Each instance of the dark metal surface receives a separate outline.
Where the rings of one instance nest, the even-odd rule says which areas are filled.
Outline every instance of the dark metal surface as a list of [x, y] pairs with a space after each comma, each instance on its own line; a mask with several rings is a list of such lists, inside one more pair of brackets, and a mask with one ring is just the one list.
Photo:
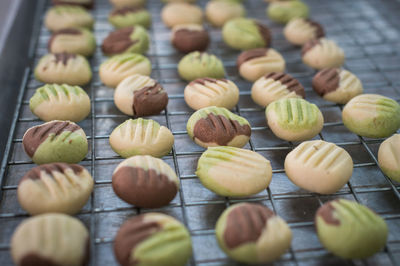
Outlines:
[[[287, 72], [299, 79], [306, 89], [307, 99], [320, 107], [325, 119], [324, 130], [315, 138], [337, 143], [349, 152], [355, 164], [353, 176], [349, 183], [337, 193], [325, 197], [302, 190], [291, 183], [284, 174], [283, 163], [285, 156], [296, 144], [278, 140], [266, 126], [264, 111], [253, 103], [250, 97], [251, 83], [245, 81], [239, 77], [235, 65], [238, 52], [230, 49], [222, 42], [220, 30], [209, 28], [212, 40], [210, 51], [219, 56], [223, 61], [227, 71], [227, 77], [235, 82], [240, 88], [241, 97], [235, 111], [249, 120], [252, 126], [252, 136], [247, 148], [258, 152], [270, 160], [274, 172], [271, 184], [267, 190], [250, 198], [236, 199], [219, 197], [202, 186], [194, 173], [197, 161], [203, 150], [192, 142], [186, 133], [186, 123], [192, 111], [184, 102], [183, 91], [186, 83], [179, 79], [176, 68], [181, 56], [169, 44], [169, 31], [160, 21], [160, 12], [162, 5], [159, 0], [149, 0], [148, 7], [153, 16], [153, 25], [150, 31], [152, 42], [148, 55], [153, 65], [152, 77], [158, 80], [169, 93], [170, 100], [166, 112], [151, 118], [170, 128], [175, 137], [174, 150], [163, 159], [174, 168], [181, 180], [181, 190], [169, 206], [156, 210], [172, 215], [184, 223], [191, 231], [194, 254], [190, 265], [235, 265], [219, 248], [214, 235], [215, 222], [224, 209], [232, 203], [244, 201], [260, 202], [268, 206], [289, 223], [293, 232], [293, 239], [291, 248], [276, 265], [398, 265], [400, 261], [400, 184], [391, 182], [382, 173], [376, 163], [377, 150], [382, 140], [363, 139], [349, 132], [341, 121], [341, 107], [324, 101], [311, 90], [311, 78], [315, 72], [301, 63], [300, 50], [286, 42], [282, 34], [282, 26], [270, 22], [265, 15], [266, 4], [256, 0], [248, 0], [245, 5], [249, 16], [257, 18], [270, 26], [273, 37], [273, 47], [282, 53], [287, 63]], [[399, 1], [338, 0], [333, 1], [307, 0], [312, 9], [312, 18], [318, 21], [325, 27], [328, 37], [334, 40], [345, 50], [347, 59], [344, 67], [359, 76], [363, 83], [366, 93], [378, 93], [400, 100], [400, 33], [398, 29]], [[102, 85], [98, 77], [98, 67], [105, 59], [98, 46], [112, 28], [106, 19], [111, 7], [106, 0], [100, 0], [93, 11], [96, 21], [94, 32], [97, 38], [97, 51], [91, 62], [94, 72], [93, 82], [86, 88], [92, 101], [92, 114], [80, 124], [88, 136], [91, 150], [81, 164], [91, 171], [96, 183], [92, 198], [78, 216], [90, 229], [92, 240], [92, 265], [116, 265], [112, 250], [112, 240], [120, 225], [129, 217], [135, 214], [154, 210], [134, 208], [120, 200], [112, 191], [111, 182], [112, 171], [122, 159], [113, 152], [108, 143], [108, 137], [113, 128], [128, 118], [117, 110], [112, 100], [113, 90]], [[383, 251], [366, 260], [349, 261], [340, 259], [328, 253], [320, 244], [314, 229], [313, 220], [315, 212], [322, 203], [338, 197], [356, 200], [368, 206], [384, 217], [389, 226], [390, 234], [388, 242]], [[22, 150], [21, 139], [28, 127], [42, 123], [29, 110], [28, 100], [40, 84], [33, 78], [32, 69], [39, 58], [47, 52], [48, 31], [42, 26], [40, 31], [33, 36], [33, 42], [38, 41], [33, 64], [17, 78], [23, 81], [15, 123], [9, 139], [10, 152], [5, 155], [4, 168], [0, 176], [2, 180], [0, 210], [0, 265], [10, 265], [9, 242], [14, 228], [28, 216], [17, 203], [16, 190], [19, 179], [34, 165]], [[203, 7], [206, 1], [200, 1]]]

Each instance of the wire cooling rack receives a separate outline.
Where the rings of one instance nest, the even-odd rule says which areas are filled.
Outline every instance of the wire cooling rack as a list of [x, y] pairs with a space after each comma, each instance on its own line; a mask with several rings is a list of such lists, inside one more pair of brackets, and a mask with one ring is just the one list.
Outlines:
[[[176, 52], [169, 43], [169, 31], [161, 22], [160, 13], [163, 4], [158, 0], [149, 0], [147, 7], [152, 14], [151, 45], [148, 55], [153, 65], [152, 77], [159, 81], [169, 94], [170, 101], [164, 113], [150, 117], [171, 129], [175, 137], [174, 150], [163, 159], [174, 168], [181, 180], [181, 188], [176, 198], [166, 207], [155, 210], [134, 208], [120, 200], [112, 191], [111, 178], [113, 170], [122, 159], [113, 152], [108, 143], [108, 136], [114, 128], [128, 118], [117, 110], [113, 102], [113, 90], [102, 85], [98, 76], [99, 65], [105, 59], [100, 50], [101, 42], [112, 29], [106, 18], [111, 8], [106, 0], [99, 0], [92, 12], [96, 20], [94, 31], [97, 41], [97, 52], [91, 59], [94, 74], [92, 82], [86, 88], [91, 98], [92, 107], [90, 116], [79, 124], [88, 136], [90, 150], [85, 160], [81, 164], [90, 171], [95, 179], [95, 189], [89, 202], [77, 216], [89, 227], [91, 238], [91, 265], [117, 265], [112, 250], [112, 241], [120, 225], [129, 217], [143, 212], [158, 211], [174, 216], [185, 224], [190, 231], [193, 243], [193, 256], [189, 265], [237, 265], [220, 250], [214, 236], [215, 222], [226, 207], [235, 202], [259, 202], [268, 206], [289, 223], [294, 235], [290, 250], [275, 265], [395, 265], [400, 263], [400, 184], [391, 182], [382, 173], [377, 165], [376, 153], [382, 140], [365, 139], [349, 132], [341, 121], [341, 106], [329, 103], [317, 96], [311, 89], [311, 78], [315, 72], [301, 63], [300, 49], [287, 43], [282, 34], [282, 26], [270, 22], [265, 15], [266, 4], [260, 0], [247, 0], [245, 4], [248, 16], [256, 18], [269, 26], [273, 36], [273, 47], [282, 53], [287, 63], [287, 72], [297, 78], [306, 88], [306, 99], [319, 105], [325, 120], [324, 129], [316, 138], [336, 143], [349, 152], [355, 164], [354, 173], [349, 183], [337, 193], [327, 196], [307, 192], [293, 185], [286, 177], [283, 168], [284, 157], [297, 144], [278, 140], [266, 126], [264, 111], [253, 103], [250, 97], [251, 84], [240, 78], [234, 63], [239, 52], [230, 49], [222, 42], [220, 30], [209, 27], [212, 41], [209, 51], [215, 54], [223, 60], [228, 78], [234, 81], [240, 89], [240, 100], [234, 111], [248, 119], [252, 126], [251, 141], [244, 147], [258, 152], [270, 160], [273, 168], [273, 179], [268, 189], [252, 197], [240, 199], [219, 197], [202, 186], [194, 174], [197, 161], [203, 150], [192, 142], [186, 132], [186, 123], [192, 111], [184, 102], [183, 91], [186, 83], [179, 79], [176, 68], [182, 55]], [[396, 28], [399, 24], [400, 1], [346, 0], [326, 1], [308, 0], [312, 13], [312, 18], [324, 25], [328, 37], [334, 40], [346, 51], [346, 67], [362, 80], [366, 93], [378, 93], [400, 100], [400, 31]], [[32, 71], [39, 58], [47, 52], [47, 44], [50, 34], [42, 25], [43, 15], [48, 5], [38, 5], [35, 31], [31, 42], [31, 65], [26, 68], [23, 80], [21, 87], [8, 143], [1, 167], [0, 238], [0, 265], [12, 265], [9, 249], [10, 238], [16, 226], [28, 216], [20, 207], [17, 201], [16, 190], [18, 182], [27, 171], [35, 166], [23, 150], [21, 141], [24, 133], [29, 127], [42, 123], [29, 110], [29, 100], [38, 86], [42, 85], [35, 80]], [[366, 260], [358, 261], [342, 260], [332, 255], [321, 246], [314, 229], [313, 218], [318, 207], [325, 202], [338, 197], [355, 200], [368, 206], [385, 218], [390, 230], [390, 234], [385, 250]], [[204, 7], [206, 1], [200, 0], [199, 4]]]

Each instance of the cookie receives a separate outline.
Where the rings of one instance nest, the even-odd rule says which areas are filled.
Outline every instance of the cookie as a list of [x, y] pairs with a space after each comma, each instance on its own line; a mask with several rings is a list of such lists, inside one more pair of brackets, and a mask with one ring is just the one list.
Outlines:
[[148, 0], [110, 0], [110, 2], [113, 6], [117, 8], [130, 7], [141, 7], [145, 5], [147, 1]]
[[287, 1], [275, 1], [272, 3], [270, 3], [266, 11], [268, 17], [272, 20], [276, 22], [283, 23], [288, 23], [291, 19], [296, 18], [307, 18], [309, 15], [309, 9], [307, 5], [303, 2], [299, 0], [289, 0]]
[[321, 24], [312, 20], [308, 19], [300, 18], [295, 18], [290, 20], [285, 27], [283, 32], [286, 39], [292, 44], [301, 46], [308, 42], [312, 40], [321, 38], [325, 36], [324, 30]]
[[197, 110], [207, 107], [211, 106], [224, 107], [228, 109], [232, 109], [239, 101], [239, 90], [237, 86], [232, 81], [225, 79], [204, 78], [200, 78], [191, 82], [185, 87], [184, 92], [184, 97], [185, 101], [192, 109]]
[[266, 115], [268, 126], [276, 136], [284, 140], [291, 141], [302, 141], [310, 139], [314, 137], [322, 130], [324, 121], [322, 114], [318, 107], [314, 104], [309, 103], [305, 100], [297, 98], [285, 98], [273, 102], [266, 107]]
[[112, 178], [112, 184], [114, 192], [124, 201], [137, 207], [148, 208], [158, 208], [166, 205], [174, 199], [179, 189], [179, 180], [175, 173], [170, 166], [160, 159], [147, 155], [144, 156], [138, 155], [129, 158], [120, 163], [114, 171]]
[[224, 42], [230, 47], [234, 49], [243, 50], [248, 50], [252, 49], [257, 48], [269, 47], [271, 43], [271, 35], [268, 27], [254, 20], [245, 18], [236, 18], [232, 19], [225, 23], [222, 29], [222, 33]]
[[34, 74], [36, 79], [44, 83], [50, 83], [74, 85], [81, 86], [85, 85], [90, 82], [92, 76], [92, 72], [89, 63], [86, 58], [82, 56], [77, 54], [61, 53], [57, 53], [53, 54], [48, 54], [42, 57], [39, 61], [35, 69]]
[[55, 212], [68, 214], [72, 215], [78, 213], [87, 202], [93, 189], [94, 182], [92, 177], [88, 171], [81, 166], [76, 164], [55, 163], [45, 164], [33, 168], [23, 176], [19, 183], [17, 192], [18, 196], [18, 200], [23, 209], [32, 215]]
[[185, 80], [190, 81], [200, 78], [224, 78], [225, 74], [225, 70], [222, 61], [214, 55], [208, 53], [195, 51], [190, 53], [186, 55], [179, 61], [178, 68], [178, 72], [181, 78]]
[[342, 119], [345, 126], [354, 133], [361, 136], [371, 138], [381, 138], [388, 137], [397, 131], [400, 127], [400, 105], [393, 99], [377, 94], [361, 94], [363, 95], [356, 96], [345, 105], [342, 112]]
[[218, 147], [209, 147], [201, 156], [198, 162], [196, 174], [199, 178], [201, 182], [205, 187], [219, 195], [231, 197], [243, 197], [252, 195], [260, 192], [267, 188], [271, 181], [272, 175], [272, 169], [269, 161], [258, 153], [248, 150], [234, 147], [224, 146]]
[[150, 41], [148, 33], [146, 29], [141, 26], [137, 25], [120, 29], [110, 33], [103, 41], [101, 48], [104, 54], [110, 56], [118, 54], [127, 53], [137, 53], [142, 54], [148, 51]]
[[72, 86], [65, 84], [61, 85], [53, 84], [46, 84], [36, 90], [35, 94], [31, 97], [29, 106], [32, 113], [44, 121], [59, 120], [69, 120], [74, 122], [78, 122], [84, 119], [89, 115], [91, 106], [89, 97], [85, 91], [78, 86]]
[[195, 51], [205, 51], [209, 44], [210, 40], [209, 35], [202, 25], [194, 24], [180, 24], [173, 27], [171, 35], [171, 42], [174, 47], [179, 51], [183, 53], [187, 53]]
[[228, 21], [232, 19], [246, 16], [246, 11], [244, 7], [240, 2], [229, 0], [214, 0], [208, 2], [205, 9], [205, 14], [207, 19], [213, 26], [217, 27], [221, 27]]
[[302, 48], [302, 59], [304, 63], [312, 68], [320, 70], [326, 68], [335, 68], [340, 67], [344, 64], [345, 56], [343, 51], [334, 41], [324, 38], [312, 40], [304, 44]]
[[367, 207], [356, 202], [343, 199], [337, 199], [326, 203], [319, 208], [315, 217], [315, 224], [320, 242], [322, 243], [324, 247], [335, 255], [345, 259], [363, 259], [369, 257], [378, 252], [385, 246], [388, 236], [388, 227], [385, 221], [373, 211]]
[[55, 162], [77, 163], [84, 159], [88, 151], [88, 143], [84, 131], [76, 124], [72, 122], [55, 120], [29, 128], [25, 133], [22, 140], [23, 147], [27, 155], [37, 164], [43, 164]]
[[163, 22], [166, 26], [171, 28], [177, 25], [182, 24], [197, 24], [201, 25], [203, 22], [203, 13], [202, 9], [198, 6], [184, 2], [172, 2], [163, 7], [161, 13], [161, 17]]
[[174, 143], [174, 136], [168, 128], [159, 125], [156, 121], [139, 118], [134, 120], [130, 119], [127, 120], [112, 131], [109, 141], [112, 149], [122, 157], [127, 158], [136, 155], [150, 155], [156, 157], [162, 157], [168, 154], [171, 150]]
[[326, 100], [329, 101], [341, 104], [345, 104], [346, 103], [356, 96], [363, 93], [363, 87], [361, 81], [352, 73], [346, 70], [338, 68], [329, 68], [322, 70], [315, 75], [312, 81], [312, 85], [315, 92]]
[[159, 83], [147, 76], [136, 74], [128, 77], [122, 80], [117, 87], [114, 94], [114, 103], [121, 112], [131, 116], [145, 116], [158, 114], [165, 109], [168, 103], [168, 95], [161, 85]]
[[283, 72], [285, 69], [285, 61], [281, 54], [274, 49], [270, 48], [257, 48], [245, 51], [240, 54], [237, 59], [237, 65], [240, 75], [247, 80], [253, 82], [265, 75], [272, 72]]
[[204, 148], [218, 146], [231, 146], [240, 148], [246, 145], [250, 138], [251, 132], [251, 128], [249, 123], [246, 119], [231, 112], [227, 108], [211, 106], [201, 109], [192, 114], [187, 123], [187, 131], [189, 136], [195, 143]]
[[75, 5], [84, 7], [89, 9], [93, 8], [94, 4], [94, 0], [52, 0], [52, 4], [55, 5]]
[[192, 254], [192, 247], [190, 235], [187, 229], [178, 221], [172, 217], [161, 213], [146, 213], [134, 217], [126, 221], [120, 228], [115, 238], [114, 245], [114, 250], [115, 256], [120, 265], [124, 266], [135, 265], [164, 265], [185, 266]]
[[272, 72], [258, 79], [253, 85], [251, 89], [251, 96], [254, 102], [261, 106], [265, 107], [274, 101], [284, 98], [305, 98], [305, 90], [303, 86], [294, 78], [290, 74]]
[[133, 53], [127, 53], [113, 56], [101, 64], [99, 70], [99, 75], [101, 80], [105, 85], [109, 87], [114, 88], [123, 80], [128, 77], [135, 74], [150, 76], [151, 72], [151, 64], [150, 60], [146, 57], [142, 55]]
[[44, 214], [25, 219], [22, 223], [20, 223], [14, 232], [11, 239], [11, 254], [15, 265], [79, 265], [81, 266], [88, 265], [90, 257], [90, 237], [88, 231], [81, 221], [73, 217], [63, 214], [50, 213], [52, 214]]
[[116, 28], [123, 28], [131, 26], [139, 25], [144, 27], [149, 28], [151, 24], [151, 16], [149, 12], [145, 9], [140, 7], [124, 7], [118, 8], [113, 10], [108, 17], [108, 21]]
[[292, 233], [287, 223], [268, 208], [260, 204], [248, 203], [238, 203], [226, 209], [218, 219], [215, 230], [217, 239], [220, 247], [227, 255], [237, 261], [254, 264], [271, 262], [277, 259], [289, 249], [292, 238]]
[[67, 28], [54, 32], [48, 42], [48, 49], [50, 53], [64, 53], [79, 54], [85, 56], [90, 56], [94, 53], [96, 46], [96, 42], [93, 33], [86, 29], [82, 28]]
[[58, 5], [50, 8], [47, 12], [45, 16], [44, 22], [46, 27], [51, 31], [57, 31], [63, 29], [70, 28], [74, 28], [81, 27], [91, 29], [94, 23], [94, 20], [91, 14], [83, 8], [79, 6], [69, 5]]
[[381, 143], [379, 147], [378, 154], [378, 159], [379, 165], [382, 170], [386, 176], [397, 182], [400, 182], [400, 164], [398, 163], [400, 159], [400, 134], [395, 134]]
[[323, 194], [331, 194], [338, 191], [348, 182], [352, 175], [353, 169], [353, 161], [347, 151], [333, 143], [328, 142], [321, 140], [316, 140], [312, 141], [307, 141], [303, 142], [287, 155], [285, 162], [285, 172], [290, 180], [299, 187], [312, 192]]

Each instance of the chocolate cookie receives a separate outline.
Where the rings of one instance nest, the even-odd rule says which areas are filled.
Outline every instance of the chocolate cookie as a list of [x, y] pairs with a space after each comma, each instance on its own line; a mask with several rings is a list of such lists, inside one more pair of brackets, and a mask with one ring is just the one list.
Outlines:
[[204, 28], [203, 26], [195, 24], [180, 24], [182, 25], [177, 25], [173, 27], [172, 31], [171, 42], [174, 47], [179, 51], [183, 53], [188, 53], [194, 51], [202, 51], [206, 50], [209, 44], [210, 40], [208, 32]]
[[134, 26], [123, 28], [110, 33], [103, 41], [101, 48], [104, 54], [109, 56], [118, 54], [127, 53], [136, 53], [143, 54], [148, 50], [149, 46], [149, 37], [146, 29], [141, 26], [137, 25]]

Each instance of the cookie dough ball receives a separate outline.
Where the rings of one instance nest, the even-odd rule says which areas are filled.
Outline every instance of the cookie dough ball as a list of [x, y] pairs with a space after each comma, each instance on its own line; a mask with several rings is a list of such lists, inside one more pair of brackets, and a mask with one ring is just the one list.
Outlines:
[[353, 98], [358, 95], [363, 94], [363, 87], [361, 81], [352, 73], [346, 70], [338, 68], [329, 68], [319, 71], [314, 77], [312, 81], [312, 85], [315, 92], [325, 99], [325, 100], [341, 104], [345, 104]]
[[110, 33], [103, 41], [101, 48], [104, 54], [110, 56], [118, 54], [127, 53], [137, 53], [142, 54], [148, 51], [150, 39], [148, 33], [146, 29], [141, 26], [137, 25], [120, 29]]
[[231, 146], [240, 148], [246, 145], [250, 138], [251, 132], [251, 128], [249, 123], [246, 119], [231, 112], [225, 108], [212, 106], [201, 109], [192, 114], [187, 123], [187, 129], [188, 135], [192, 138], [195, 143], [204, 148], [218, 146]]
[[30, 100], [30, 109], [34, 115], [38, 116], [42, 120], [46, 121], [57, 120], [69, 120], [74, 122], [78, 122], [84, 119], [89, 115], [91, 103], [88, 95], [83, 89], [77, 86], [72, 86], [65, 84], [61, 85], [53, 84], [46, 84], [45, 86], [38, 88]]
[[88, 144], [85, 133], [80, 126], [72, 122], [66, 121], [59, 121], [55, 120], [29, 128], [24, 135], [22, 141], [23, 146], [26, 153], [36, 164], [43, 164], [56, 162], [77, 163], [84, 159], [88, 151]]
[[88, 231], [81, 221], [73, 217], [63, 214], [50, 213], [52, 214], [44, 214], [25, 219], [15, 230], [11, 239], [11, 254], [15, 265], [60, 265], [64, 266], [71, 265], [87, 265], [90, 258], [90, 237]]
[[272, 169], [269, 160], [257, 153], [249, 150], [233, 147], [223, 146], [217, 147], [209, 147], [201, 156], [198, 162], [196, 174], [199, 178], [201, 182], [205, 187], [219, 195], [230, 197], [244, 197], [256, 194], [267, 188], [271, 181], [272, 175]]
[[224, 107], [228, 109], [232, 109], [239, 101], [239, 90], [237, 86], [232, 81], [225, 79], [203, 78], [199, 78], [189, 83], [185, 88], [184, 93], [184, 97], [185, 101], [192, 109], [197, 110], [206, 107], [215, 106], [220, 107]]
[[32, 215], [53, 212], [58, 212], [72, 215], [78, 213], [87, 202], [93, 189], [94, 182], [92, 177], [86, 169], [79, 165], [75, 164], [55, 163], [51, 163], [35, 167], [28, 171], [20, 181], [18, 187], [18, 200], [23, 209]]
[[240, 2], [229, 0], [214, 0], [208, 2], [206, 6], [206, 18], [213, 26], [217, 27], [221, 27], [228, 21], [232, 19], [246, 16], [246, 11], [244, 7]]
[[261, 106], [266, 107], [271, 103], [277, 100], [284, 98], [305, 98], [305, 91], [304, 87], [300, 84], [298, 80], [294, 78], [289, 74], [273, 72], [258, 79], [253, 85], [251, 91], [251, 96], [254, 102]]
[[319, 239], [325, 248], [335, 255], [345, 259], [364, 259], [371, 256], [379, 251], [385, 246], [388, 235], [388, 227], [384, 220], [373, 211], [367, 207], [356, 202], [343, 199], [337, 199], [326, 203], [319, 208], [315, 217], [315, 223]]
[[48, 45], [48, 49], [50, 53], [64, 53], [79, 54], [85, 56], [90, 56], [94, 53], [96, 46], [96, 42], [93, 33], [86, 29], [80, 28], [67, 28], [54, 32], [49, 40]]
[[334, 41], [323, 38], [319, 38], [321, 39], [312, 40], [303, 45], [302, 50], [302, 59], [305, 64], [315, 69], [320, 70], [326, 68], [333, 68], [340, 67], [344, 64], [345, 56], [343, 51]]
[[108, 18], [109, 22], [116, 28], [121, 28], [138, 25], [142, 26], [146, 28], [149, 28], [151, 24], [151, 15], [146, 9], [134, 7], [124, 7], [122, 8], [117, 8], [111, 12]]
[[358, 135], [370, 138], [382, 138], [390, 136], [400, 128], [400, 105], [393, 99], [383, 96], [375, 94], [363, 94], [355, 97], [347, 103], [343, 109], [342, 114], [343, 123], [349, 130]]
[[174, 47], [179, 51], [183, 53], [187, 53], [195, 51], [205, 51], [209, 44], [210, 40], [209, 35], [202, 25], [194, 24], [181, 24], [173, 27], [171, 37], [171, 42]]
[[268, 208], [260, 204], [248, 203], [239, 203], [227, 208], [218, 219], [215, 230], [217, 239], [220, 247], [228, 256], [240, 262], [254, 264], [271, 262], [277, 259], [289, 249], [292, 238], [292, 233], [287, 223]]
[[116, 7], [116, 8], [131, 7], [141, 7], [145, 5], [147, 1], [148, 0], [110, 0], [110, 3]]
[[275, 50], [271, 48], [256, 48], [246, 51], [242, 52], [237, 59], [237, 65], [240, 75], [247, 80], [253, 82], [265, 75], [272, 72], [283, 72], [285, 69], [285, 61], [281, 54]]
[[109, 141], [112, 149], [122, 157], [127, 158], [136, 155], [150, 155], [156, 157], [162, 157], [168, 154], [171, 150], [174, 143], [174, 138], [172, 133], [167, 127], [161, 126], [155, 121], [140, 118], [135, 120], [131, 119], [127, 120], [112, 131]]
[[390, 178], [395, 181], [400, 182], [400, 164], [398, 163], [400, 160], [400, 134], [394, 134], [394, 135], [382, 142], [379, 148], [378, 155], [378, 159], [379, 165], [383, 172]]
[[133, 53], [127, 53], [113, 56], [101, 64], [99, 70], [99, 75], [101, 80], [105, 85], [109, 87], [114, 88], [123, 80], [128, 77], [135, 74], [139, 74], [147, 76], [150, 76], [151, 72], [151, 64], [150, 60], [146, 57], [142, 55]]
[[283, 23], [288, 23], [291, 19], [296, 18], [308, 18], [309, 14], [309, 9], [307, 5], [301, 1], [297, 0], [291, 0], [287, 1], [275, 1], [268, 6], [267, 11], [267, 16], [272, 20], [276, 22]]
[[91, 29], [94, 23], [94, 20], [91, 14], [83, 8], [78, 6], [68, 5], [61, 5], [52, 7], [48, 10], [45, 16], [45, 26], [51, 31], [56, 31], [67, 28], [72, 28], [81, 27]]
[[225, 23], [222, 29], [222, 33], [224, 42], [229, 46], [234, 49], [243, 50], [247, 50], [257, 48], [269, 47], [271, 43], [271, 35], [268, 27], [254, 20], [245, 18], [237, 18], [227, 21], [229, 22]]
[[287, 40], [291, 43], [295, 45], [299, 45], [301, 46], [308, 42], [308, 41], [321, 38], [325, 36], [325, 33], [322, 25], [317, 22], [308, 19], [300, 18], [296, 18], [289, 21], [289, 22], [285, 27], [283, 32]]
[[208, 53], [195, 51], [188, 54], [181, 59], [178, 65], [178, 71], [181, 78], [185, 80], [190, 81], [200, 78], [208, 77], [209, 78], [223, 78], [225, 75], [225, 70], [221, 60], [214, 55]]
[[52, 0], [52, 4], [55, 5], [75, 5], [84, 7], [89, 9], [93, 8], [94, 4], [94, 0]]
[[266, 109], [266, 116], [269, 127], [276, 136], [284, 140], [291, 141], [302, 141], [310, 139], [314, 137], [322, 130], [324, 121], [322, 114], [318, 107], [314, 104], [309, 103], [305, 100], [297, 98], [286, 98], [271, 102]]
[[117, 87], [114, 94], [114, 103], [121, 112], [131, 116], [145, 116], [159, 114], [163, 110], [164, 110], [168, 103], [168, 95], [161, 85], [159, 83], [147, 76], [136, 74], [126, 77]]
[[203, 24], [203, 13], [202, 9], [198, 6], [191, 4], [183, 2], [173, 2], [168, 4], [162, 9], [161, 16], [163, 22], [167, 26], [171, 28], [177, 25], [182, 24]]
[[327, 142], [320, 140], [316, 140], [312, 141], [305, 141], [288, 154], [285, 160], [285, 172], [290, 180], [299, 187], [312, 192], [323, 194], [331, 194], [340, 190], [350, 179], [353, 171], [353, 162], [347, 151], [333, 143]]
[[42, 57], [39, 61], [35, 69], [34, 74], [36, 79], [42, 82], [47, 83], [65, 84], [81, 86], [85, 85], [90, 82], [92, 76], [92, 72], [89, 63], [86, 58], [80, 55], [75, 54], [63, 53], [57, 53], [53, 54], [48, 54]]
[[148, 155], [142, 156], [138, 155], [129, 158], [120, 163], [114, 171], [112, 178], [112, 184], [114, 192], [124, 201], [137, 207], [148, 208], [157, 208], [168, 205], [169, 202], [173, 200], [176, 195], [179, 188], [179, 180], [175, 173], [169, 165], [160, 159], [152, 157]]
[[161, 213], [146, 213], [134, 217], [126, 221], [120, 228], [115, 238], [114, 245], [114, 250], [115, 256], [120, 265], [164, 265], [185, 266], [192, 254], [192, 247], [190, 235], [187, 229], [178, 221], [172, 217]]

